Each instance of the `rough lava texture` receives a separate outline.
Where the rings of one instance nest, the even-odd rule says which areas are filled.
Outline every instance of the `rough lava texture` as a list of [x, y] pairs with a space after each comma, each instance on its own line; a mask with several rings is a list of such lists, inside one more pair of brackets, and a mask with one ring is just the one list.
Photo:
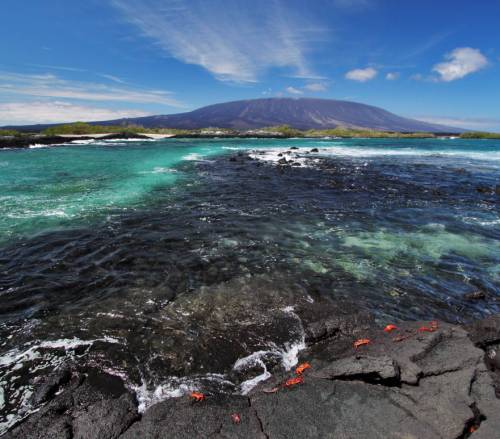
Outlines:
[[[47, 401], [44, 407], [6, 434], [5, 438], [37, 439], [42, 438], [130, 439], [189, 438], [372, 438], [425, 439], [442, 438], [458, 439], [469, 437], [491, 439], [498, 437], [500, 429], [500, 401], [495, 394], [495, 381], [500, 368], [495, 360], [500, 341], [500, 314], [464, 328], [440, 322], [435, 327], [428, 322], [410, 322], [398, 324], [398, 329], [386, 333], [366, 314], [341, 312], [337, 307], [314, 303], [300, 306], [296, 311], [305, 326], [307, 348], [301, 352], [301, 360], [309, 362], [312, 367], [303, 374], [304, 381], [291, 387], [283, 384], [293, 374], [274, 376], [259, 385], [248, 395], [208, 395], [205, 401], [193, 402], [187, 397], [168, 399], [149, 408], [141, 417], [134, 396], [125, 389], [119, 378], [96, 372], [80, 373], [63, 369], [46, 381], [33, 396], [39, 401]], [[354, 348], [354, 342], [359, 338], [370, 339], [368, 344]], [[239, 414], [240, 422], [235, 421], [234, 414]]]

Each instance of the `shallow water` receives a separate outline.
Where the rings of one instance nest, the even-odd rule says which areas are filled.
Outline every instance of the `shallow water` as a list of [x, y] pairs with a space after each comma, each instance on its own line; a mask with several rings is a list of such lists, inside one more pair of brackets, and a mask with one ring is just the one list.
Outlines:
[[[500, 143], [496, 141], [446, 140], [437, 139], [267, 140], [247, 139], [183, 140], [172, 139], [155, 142], [109, 142], [0, 152], [0, 431], [33, 408], [29, 396], [36, 379], [69, 359], [120, 375], [137, 392], [143, 408], [162, 398], [181, 395], [192, 388], [214, 388], [243, 393], [276, 368], [291, 368], [303, 343], [303, 330], [293, 306], [325, 297], [334, 301], [347, 300], [375, 314], [381, 323], [401, 319], [438, 318], [450, 321], [464, 321], [500, 311], [500, 219], [496, 189], [500, 174]], [[286, 155], [302, 166], [279, 168], [276, 163], [291, 145], [299, 148]], [[485, 292], [486, 300], [469, 303], [462, 296], [478, 290]]]

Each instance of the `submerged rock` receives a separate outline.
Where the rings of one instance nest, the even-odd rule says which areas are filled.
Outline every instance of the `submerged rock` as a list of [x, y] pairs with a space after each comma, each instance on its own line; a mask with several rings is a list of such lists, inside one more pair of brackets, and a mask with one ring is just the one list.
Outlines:
[[464, 299], [468, 301], [473, 301], [482, 300], [486, 299], [487, 296], [485, 292], [481, 290], [478, 290], [471, 293], [468, 293], [464, 295]]

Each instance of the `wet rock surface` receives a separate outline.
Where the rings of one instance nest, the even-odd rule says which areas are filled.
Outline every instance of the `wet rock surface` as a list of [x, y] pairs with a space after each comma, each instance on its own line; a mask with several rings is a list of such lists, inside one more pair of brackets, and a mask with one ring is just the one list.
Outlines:
[[[500, 430], [500, 401], [495, 394], [496, 363], [486, 361], [487, 353], [498, 346], [500, 333], [500, 316], [496, 315], [466, 327], [437, 322], [404, 322], [386, 333], [367, 316], [352, 309], [324, 303], [301, 304], [296, 311], [300, 317], [306, 334], [306, 347], [300, 354], [300, 360], [309, 362], [312, 366], [303, 373], [303, 382], [293, 385], [284, 385], [287, 379], [294, 376], [294, 371], [279, 372], [253, 389], [248, 395], [205, 393], [206, 400], [195, 402], [187, 395], [158, 402], [139, 416], [134, 394], [124, 387], [119, 378], [94, 371], [85, 372], [64, 368], [40, 384], [33, 397], [48, 403], [6, 434], [5, 438], [142, 438], [190, 438], [194, 437], [239, 438], [341, 437], [346, 438], [463, 438], [471, 436], [479, 438], [494, 438]], [[368, 343], [355, 348], [353, 343], [360, 338], [367, 339]]]
[[55, 397], [37, 412], [2, 437], [8, 439], [21, 438], [85, 439], [95, 438], [104, 439], [112, 439], [117, 438], [135, 421], [139, 418], [135, 396], [128, 392], [119, 378], [96, 371], [89, 371], [82, 373], [75, 370], [69, 372], [65, 368], [64, 375], [71, 374], [70, 380], [63, 386], [55, 384], [61, 375], [60, 371], [48, 377], [46, 382], [41, 384], [40, 389], [57, 386]]

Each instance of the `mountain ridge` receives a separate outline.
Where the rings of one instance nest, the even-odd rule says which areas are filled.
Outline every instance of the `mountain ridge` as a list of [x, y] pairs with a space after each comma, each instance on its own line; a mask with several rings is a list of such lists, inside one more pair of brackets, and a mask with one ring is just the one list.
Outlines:
[[[167, 115], [156, 115], [132, 118], [125, 118], [91, 123], [103, 125], [140, 125], [147, 128], [197, 129], [211, 127], [227, 128], [239, 130], [256, 129], [270, 126], [287, 125], [301, 130], [316, 129], [330, 129], [338, 127], [357, 129], [367, 129], [383, 131], [414, 132], [422, 131], [440, 133], [458, 133], [466, 130], [459, 128], [429, 123], [413, 119], [402, 117], [378, 107], [360, 103], [342, 100], [311, 98], [262, 98], [260, 99], [242, 100], [213, 104], [189, 112]], [[51, 125], [33, 125], [29, 128], [41, 127]]]

